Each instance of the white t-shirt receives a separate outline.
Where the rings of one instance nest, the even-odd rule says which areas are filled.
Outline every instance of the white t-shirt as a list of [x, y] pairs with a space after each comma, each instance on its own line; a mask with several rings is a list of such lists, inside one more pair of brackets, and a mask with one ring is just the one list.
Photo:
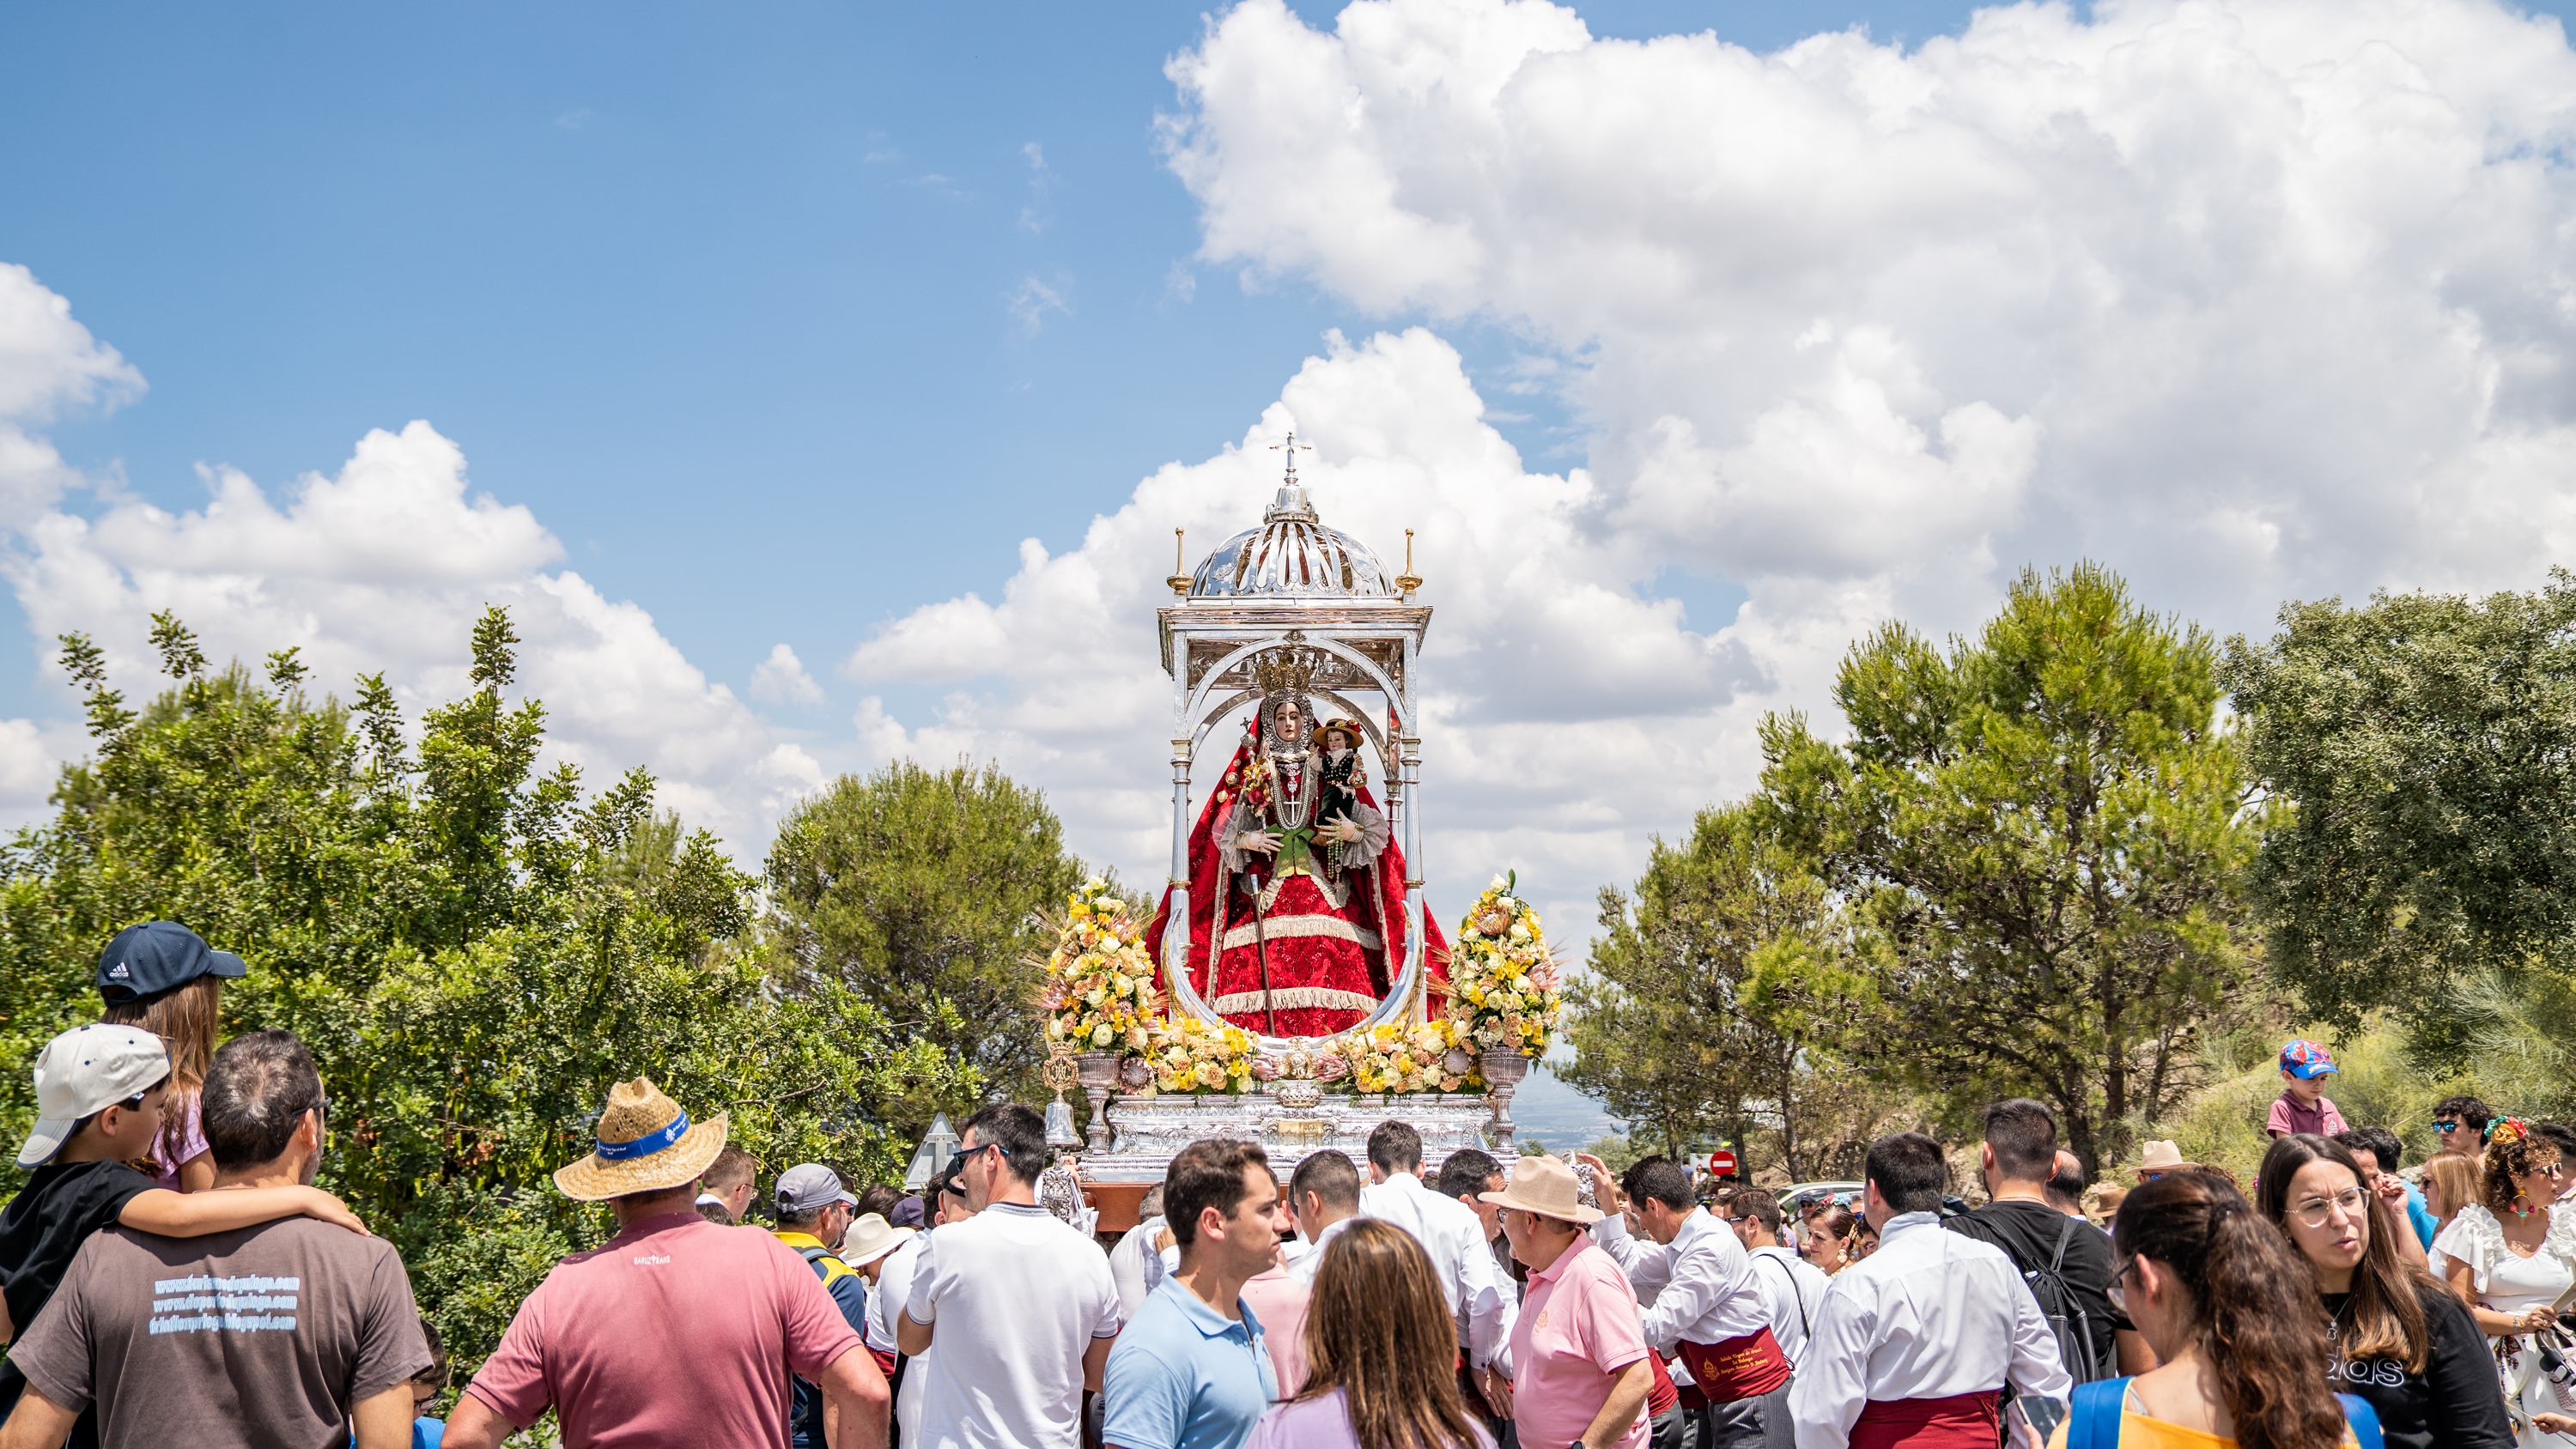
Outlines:
[[[924, 1250], [934, 1229], [926, 1229], [913, 1235], [888, 1256], [868, 1299], [867, 1326], [863, 1336], [868, 1347], [887, 1353], [898, 1353], [895, 1316], [901, 1312]], [[928, 1374], [918, 1367], [905, 1371], [893, 1410], [902, 1443], [918, 1443], [921, 1386]]]
[[906, 1315], [936, 1330], [932, 1351], [907, 1368], [907, 1388], [917, 1377], [923, 1384], [915, 1443], [926, 1449], [1076, 1449], [1083, 1359], [1093, 1340], [1115, 1337], [1121, 1323], [1119, 1297], [1106, 1257], [1094, 1241], [1035, 1205], [996, 1203], [963, 1222], [948, 1224], [928, 1236], [906, 1296]]

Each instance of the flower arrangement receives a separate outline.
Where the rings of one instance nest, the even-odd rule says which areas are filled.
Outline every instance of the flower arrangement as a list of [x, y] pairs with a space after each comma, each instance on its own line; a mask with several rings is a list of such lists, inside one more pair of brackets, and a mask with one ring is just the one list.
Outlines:
[[1241, 1091], [1252, 1067], [1253, 1043], [1249, 1033], [1188, 1018], [1172, 1021], [1142, 924], [1104, 879], [1089, 879], [1070, 897], [1055, 948], [1046, 961], [1047, 983], [1038, 1002], [1047, 1015], [1046, 1038], [1078, 1052], [1117, 1052], [1128, 1059], [1121, 1067], [1121, 1084], [1143, 1096], [1160, 1092]]
[[1231, 1025], [1212, 1025], [1190, 1016], [1164, 1023], [1144, 1058], [1154, 1072], [1153, 1092], [1242, 1092], [1251, 1080], [1254, 1044], [1251, 1034]]
[[1164, 1009], [1153, 960], [1141, 940], [1143, 927], [1103, 879], [1087, 880], [1070, 898], [1056, 947], [1047, 960], [1048, 982], [1039, 1003], [1049, 1015], [1046, 1030], [1049, 1043], [1062, 1042], [1077, 1051], [1144, 1050], [1163, 1021]]
[[1353, 1087], [1362, 1092], [1479, 1091], [1484, 1086], [1471, 1052], [1460, 1041], [1453, 1022], [1441, 1021], [1402, 1025], [1392, 1023], [1347, 1033], [1336, 1043], [1336, 1054], [1347, 1062]]
[[1544, 1055], [1563, 1011], [1562, 975], [1545, 942], [1538, 914], [1516, 894], [1516, 874], [1496, 877], [1463, 918], [1451, 950], [1447, 1019], [1461, 1045], [1477, 1051], [1509, 1049], [1531, 1057]]

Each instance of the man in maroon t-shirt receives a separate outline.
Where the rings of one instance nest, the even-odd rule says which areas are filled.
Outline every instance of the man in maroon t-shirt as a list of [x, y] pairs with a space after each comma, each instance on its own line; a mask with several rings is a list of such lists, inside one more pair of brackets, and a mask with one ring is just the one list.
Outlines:
[[699, 1217], [692, 1206], [702, 1175], [725, 1143], [725, 1116], [698, 1125], [645, 1078], [615, 1084], [596, 1131], [600, 1150], [554, 1174], [558, 1188], [576, 1200], [610, 1202], [621, 1232], [602, 1247], [566, 1257], [521, 1305], [498, 1348], [461, 1394], [442, 1441], [450, 1449], [492, 1449], [554, 1407], [566, 1449], [622, 1449], [679, 1444], [786, 1444], [792, 1403], [790, 1373], [821, 1386], [828, 1440], [835, 1449], [884, 1449], [891, 1395], [877, 1366], [804, 1259], [770, 1234], [722, 1228]]

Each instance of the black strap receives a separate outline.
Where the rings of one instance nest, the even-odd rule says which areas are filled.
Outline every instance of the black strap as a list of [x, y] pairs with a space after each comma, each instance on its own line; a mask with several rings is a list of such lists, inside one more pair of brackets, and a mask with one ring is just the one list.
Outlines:
[[2073, 1218], [2061, 1216], [2061, 1234], [2049, 1265], [2049, 1272], [2063, 1280], [2062, 1266], [2064, 1254], [2071, 1239]]

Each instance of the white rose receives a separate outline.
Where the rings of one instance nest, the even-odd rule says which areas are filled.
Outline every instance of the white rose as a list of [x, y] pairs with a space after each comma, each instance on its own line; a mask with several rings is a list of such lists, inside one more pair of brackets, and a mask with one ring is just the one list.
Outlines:
[[1108, 1025], [1104, 1024], [1095, 1028], [1091, 1035], [1091, 1043], [1096, 1047], [1108, 1047], [1114, 1039], [1114, 1033]]

